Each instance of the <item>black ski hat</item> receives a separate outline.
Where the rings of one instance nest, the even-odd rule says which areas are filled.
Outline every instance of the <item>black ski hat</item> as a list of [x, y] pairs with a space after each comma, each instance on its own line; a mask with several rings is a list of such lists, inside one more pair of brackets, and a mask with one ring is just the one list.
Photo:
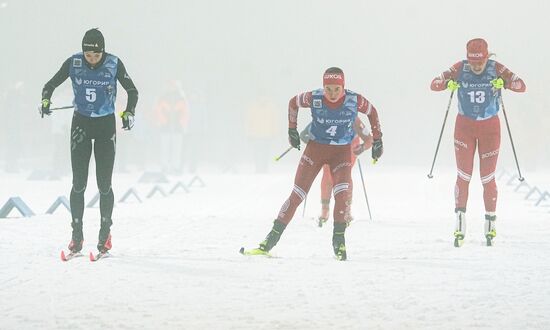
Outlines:
[[96, 28], [87, 30], [82, 40], [82, 48], [83, 52], [89, 51], [100, 52], [104, 52], [105, 45], [104, 38], [101, 32]]

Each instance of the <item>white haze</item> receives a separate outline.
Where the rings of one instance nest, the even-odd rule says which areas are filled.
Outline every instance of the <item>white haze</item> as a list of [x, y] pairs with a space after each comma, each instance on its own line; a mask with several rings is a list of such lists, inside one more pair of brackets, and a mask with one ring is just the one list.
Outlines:
[[[452, 133], [457, 109], [453, 99], [433, 180], [427, 178], [450, 93], [429, 91], [431, 79], [465, 57], [465, 44], [470, 38], [485, 37], [497, 59], [526, 81], [527, 93], [504, 92], [504, 99], [521, 167], [528, 183], [550, 191], [549, 111], [550, 31], [548, 0], [499, 1], [293, 0], [199, 0], [195, 1], [131, 0], [0, 0], [0, 208], [9, 197], [20, 196], [37, 215], [30, 218], [0, 219], [0, 329], [510, 329], [550, 329], [550, 283], [548, 201], [535, 208], [536, 194], [526, 201], [524, 197], [530, 187], [507, 185], [515, 166], [502, 112], [502, 145], [497, 174], [499, 197], [496, 246], [484, 248], [482, 188], [479, 180], [472, 180], [465, 245], [457, 250], [452, 244], [455, 176]], [[42, 88], [69, 56], [80, 51], [83, 32], [98, 26], [106, 37], [106, 50], [122, 58], [140, 93], [133, 131], [119, 131], [113, 185], [117, 203], [114, 213], [112, 257], [92, 264], [84, 257], [62, 264], [58, 256], [70, 240], [70, 214], [62, 207], [51, 216], [43, 213], [57, 196], [68, 194], [71, 185], [69, 135], [71, 110], [62, 110], [42, 120], [37, 111]], [[348, 88], [366, 96], [377, 107], [382, 125], [385, 153], [376, 166], [367, 162], [371, 155], [362, 155], [369, 202], [365, 203], [357, 165], [353, 172], [355, 185], [352, 224], [345, 234], [349, 261], [335, 262], [331, 246], [332, 225], [317, 228], [319, 185], [314, 183], [307, 199], [272, 252], [277, 258], [247, 258], [238, 253], [240, 247], [253, 248], [266, 236], [282, 203], [288, 197], [300, 153], [294, 150], [277, 163], [272, 159], [287, 148], [287, 104], [294, 94], [320, 87], [323, 70], [334, 65], [344, 69]], [[179, 80], [190, 104], [189, 128], [172, 136], [172, 146], [165, 130], [154, 126], [153, 108], [172, 80]], [[144, 198], [154, 185], [137, 182], [143, 171], [169, 170], [170, 182], [161, 185], [166, 191], [198, 174], [206, 184], [162, 197], [158, 194], [139, 203], [124, 203], [119, 200], [131, 187]], [[85, 208], [84, 252], [95, 251], [101, 209]], [[71, 84], [68, 80], [53, 94], [54, 107], [71, 104]], [[64, 175], [58, 180], [26, 181], [32, 170]], [[97, 192], [92, 168], [85, 201]], [[120, 87], [117, 112], [124, 110], [126, 93]], [[306, 108], [300, 112], [299, 129], [311, 119]]]
[[[521, 166], [527, 171], [547, 169], [550, 164], [548, 148], [550, 125], [546, 116], [550, 97], [547, 92], [550, 51], [549, 22], [550, 4], [546, 1], [527, 0], [522, 2], [490, 1], [260, 1], [33, 1], [11, 0], [0, 3], [0, 35], [2, 47], [0, 67], [0, 129], [1, 167], [17, 159], [17, 169], [69, 167], [68, 150], [70, 110], [41, 120], [37, 112], [43, 86], [71, 54], [79, 51], [83, 34], [88, 28], [99, 27], [106, 37], [106, 49], [123, 60], [140, 93], [135, 130], [119, 133], [117, 168], [156, 169], [162, 152], [161, 132], [151, 124], [151, 111], [169, 80], [179, 79], [188, 98], [191, 119], [183, 144], [184, 172], [189, 170], [189, 160], [195, 161], [198, 171], [212, 169], [219, 171], [231, 164], [240, 172], [254, 171], [254, 161], [268, 161], [270, 169], [274, 168], [272, 158], [288, 147], [286, 129], [288, 100], [295, 94], [320, 87], [323, 69], [337, 65], [345, 71], [347, 88], [363, 94], [378, 108], [384, 134], [385, 152], [380, 166], [420, 166], [429, 169], [449, 96], [448, 92], [434, 93], [429, 88], [431, 79], [465, 56], [465, 42], [474, 37], [486, 38], [497, 59], [523, 78], [527, 85], [526, 94], [504, 93], [504, 99]], [[454, 162], [451, 134], [457, 105], [453, 100], [437, 166], [452, 166]], [[502, 114], [502, 151], [500, 162], [503, 167], [514, 168], [513, 158]], [[70, 103], [70, 82], [66, 81], [54, 94], [52, 100], [57, 107]], [[310, 117], [308, 110], [300, 112], [300, 127], [304, 127]], [[125, 100], [125, 92], [119, 87], [119, 99]], [[288, 158], [295, 161], [298, 152]]]

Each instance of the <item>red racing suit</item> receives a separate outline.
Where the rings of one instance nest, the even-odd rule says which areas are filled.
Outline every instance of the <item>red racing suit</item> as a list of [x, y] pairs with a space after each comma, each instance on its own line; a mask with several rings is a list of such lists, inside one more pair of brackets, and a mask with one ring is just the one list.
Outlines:
[[[500, 123], [498, 115], [499, 107], [500, 90], [493, 89], [491, 93], [485, 93], [484, 89], [491, 88], [491, 80], [500, 77], [505, 81], [504, 88], [517, 92], [524, 92], [526, 87], [523, 81], [503, 65], [493, 60], [489, 60], [485, 69], [481, 74], [474, 74], [465, 60], [455, 64], [432, 81], [431, 86], [432, 91], [441, 91], [446, 89], [447, 81], [456, 80], [460, 86], [458, 90], [459, 113], [456, 119], [454, 134], [454, 141], [457, 170], [457, 178], [455, 186], [455, 210], [466, 211], [469, 184], [473, 170], [473, 159], [477, 146], [480, 164], [480, 175], [484, 190], [484, 202], [486, 213], [496, 212], [497, 192], [495, 173], [500, 145]], [[475, 103], [480, 104], [484, 102], [482, 107]]]
[[[364, 142], [363, 149], [366, 150], [370, 148], [372, 144], [372, 137], [370, 133], [366, 136], [364, 130], [365, 127], [363, 122], [357, 117], [354, 127], [357, 135], [353, 140], [351, 146], [352, 153], [351, 154], [351, 163], [352, 169], [355, 164], [357, 158], [357, 154], [353, 151], [361, 146], [361, 139]], [[332, 189], [333, 185], [333, 181], [329, 166], [324, 164], [321, 185], [321, 204], [329, 204], [330, 202]], [[353, 191], [353, 183], [349, 189], [348, 203], [351, 203]]]
[[[289, 223], [293, 217], [296, 210], [308, 193], [315, 178], [325, 163], [329, 166], [333, 180], [333, 192], [335, 200], [335, 205], [333, 214], [335, 223], [345, 223], [349, 209], [347, 201], [349, 197], [349, 190], [352, 184], [351, 176], [352, 160], [352, 151], [351, 142], [348, 144], [336, 145], [319, 143], [312, 139], [308, 142], [300, 160], [296, 173], [292, 192], [279, 211], [277, 220], [285, 224]], [[307, 92], [295, 96], [289, 102], [288, 116], [289, 120], [289, 128], [297, 128], [297, 117], [299, 108], [313, 108], [313, 92]], [[365, 98], [359, 94], [357, 94], [356, 110], [367, 115], [371, 126], [372, 134], [375, 139], [382, 136], [380, 125], [376, 108]], [[323, 96], [323, 103], [329, 110], [340, 111], [344, 101], [345, 96], [335, 103], [331, 103], [327, 98]]]

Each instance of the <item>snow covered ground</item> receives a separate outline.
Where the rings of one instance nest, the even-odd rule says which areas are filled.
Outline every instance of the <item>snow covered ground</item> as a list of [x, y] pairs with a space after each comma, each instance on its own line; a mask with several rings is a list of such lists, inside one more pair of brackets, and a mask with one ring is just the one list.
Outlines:
[[[301, 207], [273, 252], [278, 258], [244, 257], [237, 253], [241, 246], [254, 247], [263, 239], [280, 207], [290, 192], [293, 170], [267, 175], [201, 175], [207, 186], [165, 197], [144, 198], [152, 186], [137, 183], [138, 173], [116, 175], [115, 190], [117, 200], [129, 187], [135, 187], [145, 203], [117, 204], [114, 214], [112, 257], [93, 264], [83, 257], [63, 264], [58, 255], [70, 239], [69, 214], [61, 208], [53, 215], [42, 215], [56, 196], [67, 194], [71, 181], [26, 181], [23, 175], [1, 175], [0, 203], [13, 195], [20, 195], [38, 215], [28, 219], [16, 218], [0, 219], [0, 329], [364, 329], [550, 329], [550, 214], [547, 208], [536, 208], [507, 185], [505, 176], [499, 180], [499, 204], [496, 245], [490, 248], [483, 246], [483, 210], [479, 178], [473, 180], [467, 217], [468, 231], [464, 246], [459, 249], [452, 247], [454, 170], [437, 169], [433, 180], [426, 179], [426, 168], [392, 168], [364, 164], [369, 197], [374, 220], [370, 222], [357, 172], [355, 176], [354, 221], [347, 233], [348, 262], [337, 262], [331, 254], [331, 226], [318, 228], [314, 220], [319, 208], [319, 191], [317, 183], [310, 193], [305, 218]], [[87, 208], [85, 215], [85, 251], [94, 250], [99, 224], [98, 208]], [[95, 192], [95, 182], [90, 177], [88, 200]], [[178, 180], [173, 178], [172, 183], [163, 185], [168, 189]]]

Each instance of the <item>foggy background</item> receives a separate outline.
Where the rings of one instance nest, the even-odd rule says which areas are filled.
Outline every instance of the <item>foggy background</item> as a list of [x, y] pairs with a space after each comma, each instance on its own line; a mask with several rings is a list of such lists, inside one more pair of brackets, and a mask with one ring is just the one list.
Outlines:
[[[290, 98], [298, 93], [322, 87], [322, 72], [329, 66], [340, 66], [346, 74], [346, 88], [362, 94], [377, 107], [381, 120], [385, 152], [378, 166], [419, 166], [429, 170], [450, 92], [430, 92], [431, 79], [465, 57], [465, 44], [470, 38], [483, 37], [489, 42], [489, 51], [497, 54], [496, 59], [524, 79], [528, 89], [524, 95], [506, 91], [503, 95], [522, 171], [544, 171], [550, 164], [548, 111], [550, 97], [547, 93], [550, 51], [549, 22], [550, 4], [546, 1], [505, 2], [501, 1], [290, 1], [237, 0], [233, 1], [44, 1], [0, 0], [0, 38], [1, 42], [0, 85], [0, 170], [13, 171], [40, 169], [70, 173], [69, 138], [71, 110], [60, 111], [42, 120], [37, 111], [43, 85], [55, 74], [65, 59], [81, 50], [81, 39], [86, 30], [98, 26], [105, 36], [106, 51], [120, 57], [139, 90], [135, 128], [129, 132], [119, 131], [116, 170], [162, 170], [175, 173], [201, 171], [272, 171], [278, 167], [273, 158], [287, 148], [287, 105]], [[155, 110], [171, 93], [184, 98], [188, 116], [183, 120], [176, 115], [167, 122], [159, 122]], [[455, 98], [452, 105], [436, 167], [454, 166], [452, 134], [457, 109]], [[501, 114], [502, 139], [499, 166], [514, 169], [514, 163], [503, 115]], [[52, 94], [53, 106], [69, 105], [73, 97], [69, 79]], [[125, 109], [126, 92], [119, 84], [117, 113]], [[301, 109], [298, 129], [303, 129], [310, 119], [309, 109]], [[284, 161], [294, 167], [300, 153], [292, 152]]]

